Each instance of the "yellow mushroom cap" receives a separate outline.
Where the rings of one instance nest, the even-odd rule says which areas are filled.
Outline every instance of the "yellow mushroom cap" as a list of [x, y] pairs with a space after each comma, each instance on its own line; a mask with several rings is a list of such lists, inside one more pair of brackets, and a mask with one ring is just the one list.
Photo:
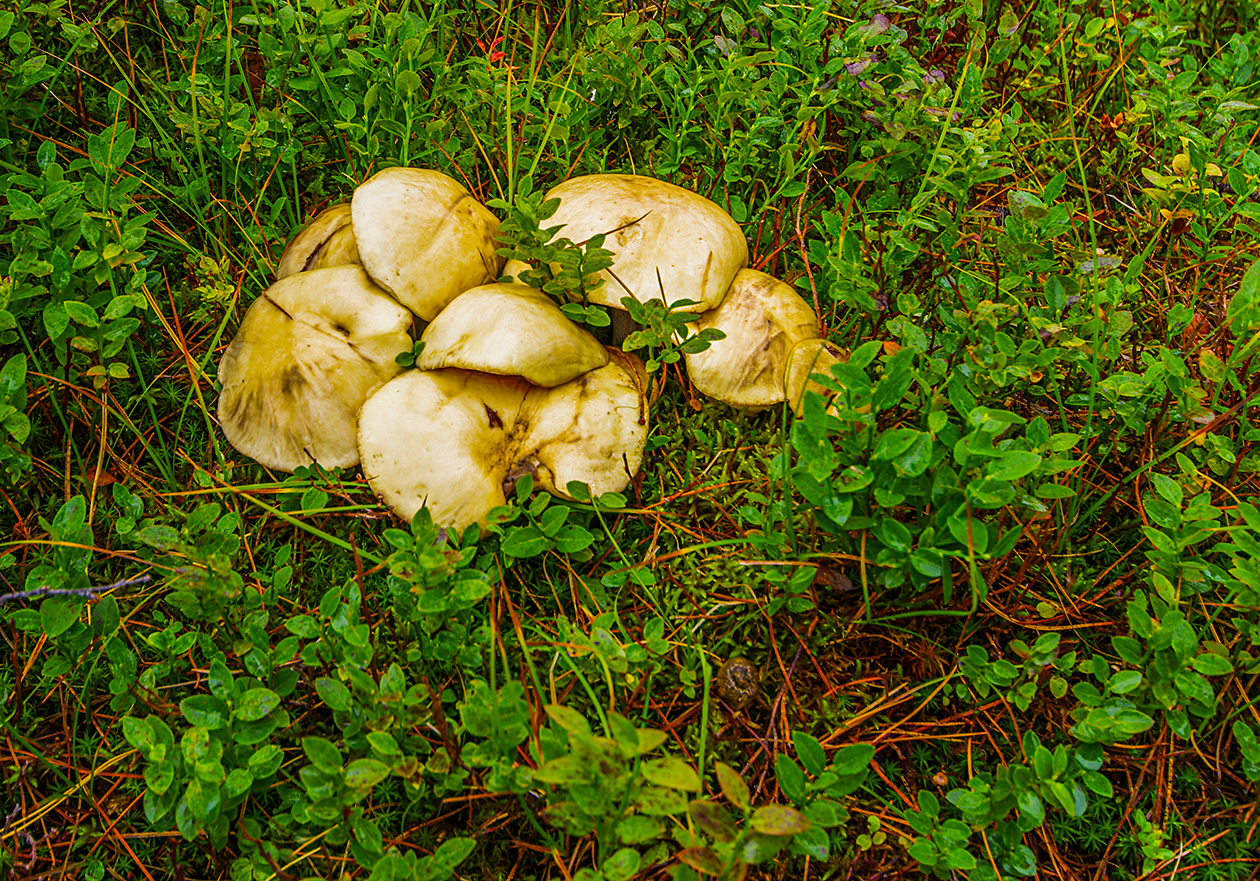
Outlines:
[[315, 462], [325, 467], [347, 467], [357, 463], [356, 414], [366, 398], [400, 370], [395, 357], [411, 348], [409, 313], [372, 284], [360, 266], [341, 266], [297, 273], [275, 282], [250, 306], [220, 362], [219, 377], [222, 387], [216, 412], [231, 446], [268, 467], [286, 471]]
[[496, 279], [501, 262], [496, 252], [497, 218], [453, 178], [434, 170], [395, 167], [379, 172], [355, 190], [352, 200], [352, 222], [360, 259], [373, 280], [424, 321], [430, 321], [461, 292]]
[[694, 332], [710, 328], [721, 330], [727, 336], [712, 343], [706, 351], [685, 355], [688, 374], [696, 389], [706, 395], [732, 405], [747, 408], [763, 408], [784, 402], [784, 375], [790, 351], [800, 341], [818, 337], [817, 322], [813, 309], [791, 286], [767, 274], [744, 268], [739, 272], [721, 305], [716, 309], [702, 314], [688, 328]]
[[359, 439], [363, 471], [374, 490], [399, 515], [409, 521], [421, 507], [428, 506], [436, 524], [462, 530], [472, 523], [482, 523], [491, 508], [505, 504], [503, 481], [512, 467], [519, 434], [518, 419], [529, 385], [524, 380], [453, 369], [429, 371], [409, 370], [389, 382], [365, 403], [360, 414]]
[[606, 365], [545, 393], [533, 393], [530, 434], [523, 446], [534, 451], [528, 461], [538, 487], [567, 498], [569, 482], [584, 482], [595, 496], [624, 489], [640, 468], [648, 431], [643, 392], [646, 387], [646, 372], [639, 358], [613, 350], [614, 357]]
[[282, 254], [276, 269], [277, 280], [299, 272], [340, 265], [360, 263], [357, 246], [351, 223], [351, 203], [340, 203], [326, 208], [310, 219], [298, 232], [289, 243]]
[[609, 354], [592, 335], [568, 319], [549, 297], [525, 285], [492, 284], [473, 288], [456, 297], [429, 325], [422, 337], [426, 347], [415, 365], [424, 370], [452, 367], [523, 377], [531, 383], [548, 388], [566, 383], [607, 363]]

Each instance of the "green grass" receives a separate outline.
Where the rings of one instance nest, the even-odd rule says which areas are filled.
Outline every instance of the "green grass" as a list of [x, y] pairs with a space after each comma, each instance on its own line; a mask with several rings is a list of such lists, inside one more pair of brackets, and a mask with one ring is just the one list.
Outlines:
[[[79, 5], [14, 1], [0, 9], [0, 530], [2, 590], [84, 589], [149, 573], [154, 580], [91, 597], [36, 597], [4, 604], [2, 869], [11, 877], [287, 879], [313, 877], [690, 878], [721, 864], [754, 877], [837, 878], [933, 872], [978, 878], [1109, 868], [1110, 877], [1250, 878], [1260, 861], [1251, 820], [1260, 768], [1254, 698], [1260, 605], [1256, 353], [1260, 343], [1260, 167], [1256, 21], [1247, 3], [998, 4], [558, 3]], [[794, 284], [850, 359], [835, 375], [836, 407], [746, 414], [693, 396], [680, 370], [665, 367], [643, 469], [621, 504], [551, 502], [589, 541], [512, 556], [539, 512], [521, 498], [493, 535], [437, 549], [430, 526], [398, 524], [356, 471], [270, 474], [229, 447], [214, 420], [217, 360], [291, 234], [312, 214], [394, 163], [433, 168], [514, 207], [570, 176], [608, 171], [655, 175], [709, 196], [743, 225], [754, 266]], [[760, 696], [739, 714], [722, 708], [712, 678], [733, 655], [758, 665]], [[653, 827], [641, 793], [655, 785], [674, 800]]]

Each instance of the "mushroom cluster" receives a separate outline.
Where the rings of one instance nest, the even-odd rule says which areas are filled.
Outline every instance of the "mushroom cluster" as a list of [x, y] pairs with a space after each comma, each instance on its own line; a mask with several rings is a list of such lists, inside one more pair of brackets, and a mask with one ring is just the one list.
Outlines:
[[[601, 342], [568, 318], [551, 297], [523, 284], [505, 283], [528, 266], [502, 264], [497, 252], [498, 219], [455, 180], [437, 171], [391, 167], [357, 187], [350, 202], [326, 208], [300, 230], [280, 257], [276, 281], [249, 307], [220, 364], [219, 420], [231, 445], [268, 467], [288, 471], [313, 462], [325, 467], [360, 466], [373, 489], [403, 518], [427, 506], [437, 524], [461, 530], [485, 521], [520, 475], [531, 474], [537, 487], [567, 498], [569, 483], [580, 482], [596, 494], [624, 490], [640, 467], [648, 429], [643, 362]], [[552, 220], [572, 242], [603, 234], [613, 262], [589, 301], [621, 310], [623, 297], [663, 301], [694, 314], [689, 331], [716, 328], [726, 334], [705, 351], [685, 356], [692, 383], [702, 393], [737, 407], [760, 409], [790, 400], [796, 407], [813, 366], [831, 356], [818, 335], [815, 313], [789, 285], [747, 267], [747, 245], [739, 226], [716, 204], [685, 189], [647, 177], [605, 174], [570, 179], [545, 195], [560, 202]], [[401, 357], [419, 348], [414, 370], [403, 369]], [[412, 328], [422, 328], [416, 348]]]

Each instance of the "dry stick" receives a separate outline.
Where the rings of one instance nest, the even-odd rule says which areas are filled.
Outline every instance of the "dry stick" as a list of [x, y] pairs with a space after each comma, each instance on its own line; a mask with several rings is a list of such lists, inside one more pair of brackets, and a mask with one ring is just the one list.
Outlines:
[[69, 596], [89, 598], [93, 598], [98, 594], [114, 589], [147, 583], [151, 580], [151, 576], [145, 575], [136, 578], [124, 579], [108, 585], [97, 586], [78, 589], [58, 589], [43, 587], [0, 595], [0, 605], [13, 601], [27, 601], [33, 599], [48, 597]]

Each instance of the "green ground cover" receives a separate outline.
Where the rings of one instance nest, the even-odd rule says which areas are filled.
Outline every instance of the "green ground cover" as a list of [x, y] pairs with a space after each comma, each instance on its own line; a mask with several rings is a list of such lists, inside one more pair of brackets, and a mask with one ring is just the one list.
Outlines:
[[[657, 2], [231, 3], [4, 1], [0, 27], [0, 590], [74, 592], [6, 599], [0, 613], [6, 663], [0, 667], [0, 865], [10, 878], [499, 879], [1015, 877], [1238, 879], [1256, 877], [1260, 643], [1259, 373], [1260, 38], [1249, 2]], [[214, 418], [217, 359], [296, 228], [382, 167], [440, 168], [529, 231], [543, 190], [571, 176], [611, 170], [657, 176], [709, 196], [744, 226], [754, 266], [796, 285], [847, 358], [799, 420], [780, 410], [746, 414], [698, 397], [664, 352], [643, 473], [624, 494], [572, 502], [519, 490], [490, 536], [441, 537], [424, 515], [399, 523], [354, 469], [272, 474], [228, 447]], [[760, 684], [744, 708], [727, 688], [732, 657]]]

